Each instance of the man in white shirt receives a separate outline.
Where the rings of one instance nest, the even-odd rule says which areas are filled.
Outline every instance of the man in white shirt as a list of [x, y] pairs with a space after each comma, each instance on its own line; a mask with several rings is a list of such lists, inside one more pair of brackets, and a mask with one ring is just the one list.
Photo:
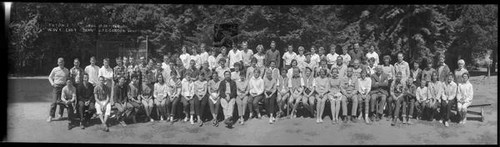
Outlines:
[[379, 65], [379, 55], [375, 52], [375, 48], [374, 45], [371, 45], [367, 54], [366, 55], [367, 59], [369, 59], [373, 57], [374, 59], [375, 57], [375, 63], [374, 61], [375, 66]]
[[[53, 96], [54, 98], [50, 106], [50, 110], [49, 117], [47, 121], [51, 122], [54, 117], [56, 109], [56, 105], [61, 101], [61, 95], [63, 87], [66, 85], [66, 81], [69, 77], [69, 71], [68, 69], [64, 67], [64, 59], [62, 58], [58, 58], [57, 62], [58, 66], [52, 69], [48, 79], [50, 83], [53, 88]], [[60, 118], [63, 114], [64, 110], [62, 106], [60, 106], [59, 116]]]
[[335, 44], [331, 44], [330, 47], [330, 52], [326, 55], [327, 63], [329, 69], [334, 65], [336, 65], [337, 57], [339, 56], [336, 52], [336, 46]]
[[191, 50], [192, 50], [192, 54], [190, 55], [190, 59], [195, 61], [195, 65], [196, 69], [200, 69], [201, 65], [200, 60], [200, 54], [198, 54], [197, 49], [193, 46]]
[[183, 45], [181, 49], [182, 53], [179, 57], [181, 59], [183, 66], [187, 69], [191, 68], [190, 67], [190, 61], [191, 61], [190, 57], [191, 57], [189, 53], [187, 53], [187, 49], [185, 45]]
[[170, 61], [168, 57], [168, 55], [164, 55], [163, 57], [163, 61], [161, 69], [162, 67], [163, 71], [162, 69], [162, 75], [164, 79], [164, 81], [169, 81], [171, 79], [170, 74], [171, 72]]
[[341, 56], [343, 59], [344, 65], [348, 65], [348, 67], [351, 60], [351, 57], [348, 53], [347, 47], [343, 47], [342, 52], [343, 50], [342, 54], [338, 55]]
[[247, 69], [250, 65], [251, 61], [251, 57], [252, 57], [254, 53], [253, 53], [252, 49], [249, 49], [248, 47], [248, 43], [247, 41], [243, 41], [241, 47], [242, 45], [242, 56], [243, 64], [244, 68], [242, 69]]
[[242, 55], [241, 51], [237, 50], [236, 46], [233, 43], [233, 49], [228, 53], [229, 59], [229, 68], [232, 70], [230, 71], [234, 71], [234, 63], [239, 62], [243, 61], [242, 60]]
[[294, 58], [295, 59], [296, 54], [297, 53], [293, 52], [293, 45], [289, 44], [291, 45], [288, 45], [288, 51], [284, 53], [282, 57], [283, 61], [283, 65], [284, 69], [288, 69], [287, 70], [291, 68], [291, 62]]
[[200, 48], [200, 53], [198, 57], [198, 59], [197, 66], [199, 70], [199, 67], [201, 67], [201, 65], [208, 61], [209, 54], [208, 53], [206, 50], [206, 45], [205, 43], [201, 43]]
[[310, 50], [311, 52], [310, 64], [312, 68], [317, 67], [318, 67], [320, 61], [320, 57], [316, 52], [316, 50], [314, 46], [312, 46]]
[[399, 61], [394, 64], [395, 72], [395, 73], [400, 72], [402, 73], [402, 80], [405, 81], [406, 81], [406, 79], [410, 76], [410, 72], [409, 65], [407, 62], [403, 60], [403, 53], [399, 52], [397, 56], [398, 60]]
[[96, 60], [94, 56], [93, 55], [90, 59], [90, 62], [91, 64], [85, 67], [84, 71], [89, 75], [89, 83], [91, 83], [94, 87], [98, 82], [99, 68], [96, 64]]
[[[105, 80], [104, 86], [106, 86], [113, 91], [114, 89], [113, 87], [112, 89], [113, 70], [109, 65], [109, 58], [105, 58], [104, 60], [103, 58], [103, 65], [99, 70], [99, 72], [98, 77], [99, 77], [103, 76]], [[114, 102], [113, 98], [112, 100], [111, 98], [111, 104], [115, 103]], [[113, 93], [111, 93], [111, 97], [115, 96], [113, 94]]]
[[306, 61], [306, 57], [304, 53], [304, 48], [303, 46], [299, 46], [298, 49], [298, 53], [300, 54], [297, 54], [295, 58], [297, 61], [299, 69], [303, 70], [304, 68], [305, 70], [306, 65], [307, 65], [305, 61]]

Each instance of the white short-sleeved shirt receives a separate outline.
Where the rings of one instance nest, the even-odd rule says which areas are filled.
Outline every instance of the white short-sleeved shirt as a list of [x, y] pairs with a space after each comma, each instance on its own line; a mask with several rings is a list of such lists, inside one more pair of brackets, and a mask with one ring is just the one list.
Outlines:
[[371, 53], [367, 53], [366, 55], [367, 59], [369, 59], [373, 57], [374, 59], [375, 57], [375, 63], [374, 61], [375, 65], [378, 65], [379, 63], [379, 55], [375, 52]]
[[218, 68], [218, 63], [216, 59], [217, 58], [213, 56], [209, 56], [207, 60], [208, 64], [209, 62], [209, 67], [211, 70], [216, 69], [217, 66]]
[[343, 59], [343, 61], [345, 65], [349, 65], [349, 63], [351, 60], [351, 56], [348, 54], [344, 54], [346, 55], [340, 55]]
[[230, 50], [228, 54], [229, 58], [229, 68], [234, 68], [234, 63], [241, 61], [242, 61], [242, 52], [238, 50], [236, 50], [236, 53], [234, 50]]
[[311, 62], [310, 60], [311, 64], [309, 64], [313, 67], [317, 67], [319, 64], [320, 60], [320, 56], [318, 54], [315, 54], [311, 55], [311, 60], [310, 58]]
[[192, 57], [187, 53], [183, 54], [182, 54], [178, 57], [181, 59], [183, 66], [187, 69], [191, 68], [190, 67], [190, 59], [191, 61], [190, 57]]
[[241, 51], [243, 63], [244, 63], [244, 66], [250, 66], [251, 60], [252, 55], [253, 57], [253, 53], [252, 49], [249, 49]]
[[296, 59], [298, 64], [296, 65], [300, 68], [298, 69], [304, 69], [307, 65], [306, 61], [305, 63], [306, 57], [305, 55], [296, 55], [295, 59]]
[[198, 63], [200, 63], [199, 58], [200, 60], [200, 55], [198, 54], [194, 55], [190, 55], [190, 61], [187, 63], [190, 64], [191, 60], [194, 60], [195, 62], [195, 66], [198, 70], [200, 68], [200, 64]]
[[327, 64], [330, 64], [335, 65], [336, 63], [336, 61], [339, 55], [336, 53], [333, 54], [329, 53], [326, 57], [327, 61]]
[[285, 63], [285, 65], [291, 65], [291, 62], [294, 58], [295, 60], [296, 54], [295, 52], [291, 52], [291, 53], [287, 51], [287, 52], [284, 53], [282, 58]]
[[88, 65], [85, 69], [85, 74], [86, 72], [89, 76], [89, 82], [93, 84], [97, 84], [98, 82], [99, 71], [99, 67], [96, 65]]
[[206, 52], [204, 52], [198, 55], [198, 60], [197, 65], [200, 65], [196, 67], [198, 67], [202, 65], [206, 62], [208, 61], [209, 54]]
[[256, 67], [260, 67], [258, 68], [264, 67], [264, 64], [265, 54], [259, 55], [260, 54], [255, 54], [253, 55], [257, 60], [257, 62]]

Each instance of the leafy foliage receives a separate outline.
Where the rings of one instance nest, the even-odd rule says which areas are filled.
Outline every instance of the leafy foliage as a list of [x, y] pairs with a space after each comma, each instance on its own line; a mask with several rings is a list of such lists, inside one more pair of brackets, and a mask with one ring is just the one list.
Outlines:
[[[364, 48], [369, 48], [372, 44], [380, 55], [390, 55], [394, 56], [399, 52], [404, 52], [407, 60], [411, 62], [419, 62], [423, 60], [435, 60], [436, 55], [443, 54], [447, 55], [447, 63], [455, 63], [456, 59], [463, 58], [467, 61], [475, 61], [479, 58], [484, 58], [488, 52], [493, 52], [496, 62], [497, 42], [497, 28], [498, 6], [493, 5], [357, 5], [266, 6], [258, 5], [186, 5], [156, 4], [89, 4], [67, 3], [13, 3], [12, 19], [9, 25], [10, 29], [10, 42], [9, 59], [12, 63], [11, 68], [14, 73], [47, 74], [55, 63], [55, 58], [61, 56], [67, 59], [79, 57], [84, 65], [88, 63], [88, 57], [96, 54], [96, 41], [106, 39], [115, 39], [124, 38], [130, 42], [142, 42], [148, 35], [149, 41], [150, 54], [155, 57], [171, 52], [179, 52], [182, 45], [193, 46], [205, 43], [209, 46], [220, 45], [213, 41], [216, 24], [234, 23], [238, 25], [238, 35], [226, 38], [237, 43], [244, 40], [249, 41], [249, 48], [254, 49], [259, 44], [263, 44], [265, 48], [269, 48], [270, 40], [276, 40], [278, 49], [283, 50], [287, 44], [293, 44], [295, 48], [302, 46], [308, 48], [313, 45], [327, 47], [331, 44], [337, 45], [337, 50], [352, 48], [353, 43], [358, 43]], [[97, 34], [77, 32], [65, 33], [44, 32], [45, 24], [50, 22], [64, 22], [80, 27], [90, 24], [121, 24], [140, 31], [137, 35]], [[71, 63], [68, 59], [66, 67], [70, 67]]]

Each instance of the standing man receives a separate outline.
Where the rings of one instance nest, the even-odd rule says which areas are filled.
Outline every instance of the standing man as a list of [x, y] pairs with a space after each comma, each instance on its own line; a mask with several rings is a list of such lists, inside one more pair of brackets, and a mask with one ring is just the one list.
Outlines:
[[[372, 122], [375, 115], [376, 116], [375, 120], [378, 121], [380, 120], [383, 114], [384, 107], [386, 103], [387, 96], [389, 95], [388, 90], [389, 86], [388, 81], [388, 76], [385, 74], [380, 66], [377, 66], [375, 74], [371, 75], [371, 89], [370, 93], [371, 97], [371, 105], [370, 109], [372, 113]], [[389, 116], [391, 116], [392, 112], [392, 108], [391, 103], [393, 101], [389, 101], [388, 106], [389, 112]]]
[[220, 102], [223, 109], [225, 121], [224, 121], [227, 126], [231, 127], [233, 123], [232, 118], [233, 120], [233, 112], [235, 103], [235, 99], [237, 95], [236, 90], [236, 83], [232, 80], [231, 79], [230, 75], [230, 71], [225, 71], [224, 74], [224, 80], [220, 82], [219, 87], [219, 92]]
[[352, 65], [355, 60], [361, 61], [361, 58], [364, 54], [362, 50], [360, 48], [359, 43], [355, 43], [353, 46], [353, 49], [350, 50], [349, 54], [352, 59], [349, 64], [351, 64]]
[[168, 55], [163, 55], [163, 62], [161, 67], [162, 69], [162, 73], [161, 73], [164, 78], [164, 80], [168, 82], [171, 79], [171, 75], [170, 74], [172, 70], [170, 64], [171, 63]]
[[438, 63], [439, 67], [437, 68], [439, 80], [440, 81], [444, 82], [447, 81], [449, 73], [451, 72], [449, 67], [445, 64], [445, 57], [442, 53], [439, 57]]
[[243, 50], [242, 55], [244, 68], [242, 69], [246, 70], [251, 64], [251, 58], [252, 58], [254, 53], [253, 53], [252, 49], [249, 49], [248, 47], [248, 43], [247, 41], [243, 41], [242, 44], [242, 48]]
[[284, 53], [282, 57], [283, 61], [283, 65], [284, 69], [288, 70], [289, 69], [291, 68], [291, 61], [295, 59], [297, 55], [295, 54], [297, 53], [293, 52], [293, 47], [290, 43], [290, 45], [288, 45], [288, 51]]
[[343, 59], [343, 63], [348, 66], [349, 66], [349, 64], [351, 60], [351, 56], [349, 55], [346, 47], [345, 46], [342, 50], [342, 54], [338, 55], [341, 56]]
[[[395, 70], [394, 74], [395, 73], [401, 72], [402, 73], [402, 77], [401, 77], [403, 81], [407, 81], [407, 80], [410, 75], [410, 71], [409, 64], [405, 61], [403, 59], [404, 57], [402, 52], [401, 52], [397, 54], [397, 58], [398, 60], [394, 65]], [[449, 72], [449, 69], [448, 70]]]
[[234, 71], [234, 63], [239, 62], [243, 61], [242, 60], [242, 51], [239, 50], [235, 47], [237, 46], [233, 44], [233, 49], [228, 53], [229, 59], [229, 67], [231, 71]]
[[78, 58], [75, 58], [74, 61], [74, 67], [70, 69], [70, 76], [69, 74], [71, 81], [72, 79], [72, 83], [74, 83], [76, 85], [82, 82], [82, 80], [84, 72], [82, 68], [80, 68], [80, 63]]
[[[90, 118], [93, 114], [95, 110], [95, 105], [94, 92], [93, 94], [94, 87], [93, 85], [89, 83], [89, 75], [85, 73], [83, 76], [83, 81], [79, 84], [77, 86], [77, 91], [76, 89], [77, 94], [78, 106], [80, 117], [80, 125], [81, 129], [84, 129], [86, 125], [88, 125]], [[87, 110], [91, 111], [86, 116], [84, 115], [86, 110]]]
[[129, 57], [129, 62], [128, 66], [126, 63], [125, 65], [127, 69], [128, 79], [132, 79], [132, 75], [134, 74], [138, 74], [139, 73], [135, 73], [134, 67], [136, 64], [135, 60], [133, 59], [135, 58]]
[[128, 80], [127, 73], [125, 66], [123, 66], [122, 61], [120, 57], [119, 57], [115, 59], [117, 60], [116, 61], [117, 65], [113, 68], [113, 81], [114, 83], [118, 83], [119, 79], [122, 77], [124, 77], [126, 81]]
[[[61, 100], [61, 95], [63, 87], [64, 87], [69, 76], [69, 71], [68, 69], [64, 67], [64, 60], [61, 56], [57, 61], [58, 67], [53, 68], [50, 74], [48, 79], [53, 88], [53, 96], [54, 98], [50, 106], [50, 110], [48, 119], [46, 121], [51, 122], [54, 117], [56, 108], [56, 106]], [[59, 119], [63, 114], [63, 109], [60, 108], [59, 115]]]
[[91, 64], [85, 67], [85, 74], [86, 72], [89, 76], [89, 83], [91, 83], [94, 87], [98, 83], [99, 69], [99, 68], [96, 64], [96, 59], [93, 55], [90, 59], [90, 62]]
[[348, 68], [346, 64], [344, 64], [343, 59], [343, 57], [341, 56], [337, 56], [336, 62], [335, 63], [337, 64], [335, 64], [331, 67], [330, 71], [333, 71], [333, 68], [336, 68], [338, 71], [338, 75], [339, 79], [343, 79], [346, 75], [347, 68]]
[[[276, 49], [276, 45], [274, 40], [272, 41], [271, 41], [270, 45], [271, 49], [267, 50], [266, 53], [264, 61], [265, 59], [265, 65], [269, 65], [269, 62], [272, 61], [276, 61], [276, 63], [281, 63], [280, 52]], [[277, 64], [277, 68], [280, 68], [279, 65], [280, 64]]]
[[368, 59], [372, 58], [376, 58], [375, 59], [374, 65], [377, 66], [379, 65], [379, 55], [375, 52], [375, 48], [374, 45], [370, 45], [370, 47], [367, 54], [366, 55], [366, 56]]
[[201, 68], [203, 64], [208, 61], [209, 54], [208, 53], [206, 50], [206, 45], [205, 43], [201, 43], [200, 46], [200, 54], [198, 55], [198, 59], [197, 66], [199, 70], [200, 68], [200, 66]]
[[[109, 58], [105, 58], [104, 60], [103, 58], [103, 65], [99, 70], [99, 75], [97, 76], [105, 78], [104, 79], [104, 81], [105, 82], [101, 83], [109, 89], [111, 89], [111, 91], [107, 91], [110, 92], [113, 90], [110, 88], [112, 88], [113, 70], [109, 65]], [[114, 102], [113, 98], [112, 100], [111, 98], [111, 104], [115, 103]], [[112, 97], [113, 97], [112, 93], [111, 96]]]

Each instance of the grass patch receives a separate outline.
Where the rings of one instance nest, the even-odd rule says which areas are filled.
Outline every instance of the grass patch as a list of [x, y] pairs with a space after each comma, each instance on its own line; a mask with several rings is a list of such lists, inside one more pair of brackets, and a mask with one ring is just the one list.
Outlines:
[[315, 136], [317, 136], [319, 134], [315, 132], [306, 132], [305, 134], [312, 137]]
[[192, 128], [186, 128], [186, 131], [190, 133], [198, 133], [202, 131], [202, 128], [196, 127]]
[[498, 142], [497, 138], [497, 134], [494, 134], [488, 131], [489, 132], [486, 132], [474, 138], [469, 138], [469, 142], [473, 143], [474, 144], [497, 144]]
[[149, 132], [146, 133], [139, 136], [139, 137], [144, 140], [152, 140], [150, 139], [154, 136]]
[[455, 132], [450, 131], [446, 130], [444, 131], [438, 131], [438, 133], [441, 138], [446, 138], [444, 139], [448, 138], [453, 137], [458, 137], [458, 134]]
[[357, 144], [365, 144], [369, 141], [374, 140], [375, 138], [374, 136], [370, 134], [365, 134], [357, 133], [353, 135], [351, 139], [351, 142]]

